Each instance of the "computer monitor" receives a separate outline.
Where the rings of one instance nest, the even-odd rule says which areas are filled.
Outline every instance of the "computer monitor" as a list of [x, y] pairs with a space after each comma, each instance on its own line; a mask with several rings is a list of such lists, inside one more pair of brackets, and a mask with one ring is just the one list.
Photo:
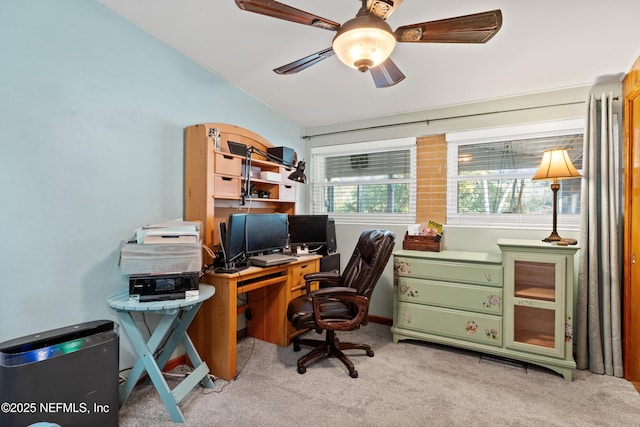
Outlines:
[[[245, 220], [246, 214], [231, 214], [228, 218], [226, 227], [224, 227], [224, 223], [220, 223], [221, 231], [222, 247], [224, 255], [226, 268], [232, 268], [234, 262], [244, 254], [244, 246], [245, 240], [244, 236], [245, 228]], [[223, 228], [227, 229], [223, 232]]]
[[327, 244], [328, 215], [288, 215], [289, 242], [292, 247], [297, 246], [317, 246]]
[[286, 214], [247, 214], [245, 220], [245, 252], [247, 256], [272, 253], [283, 249], [287, 246], [288, 234], [288, 223]]

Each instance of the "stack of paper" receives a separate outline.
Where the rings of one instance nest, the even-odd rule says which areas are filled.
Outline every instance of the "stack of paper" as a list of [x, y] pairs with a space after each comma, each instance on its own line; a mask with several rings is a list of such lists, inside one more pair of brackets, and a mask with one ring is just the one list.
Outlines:
[[196, 243], [200, 241], [201, 222], [176, 220], [155, 224], [147, 225], [140, 228], [135, 231], [136, 242], [139, 244], [173, 244]]
[[120, 259], [120, 263], [122, 274], [133, 275], [164, 274], [190, 272], [196, 272], [201, 270], [202, 266], [202, 251], [199, 243], [183, 244], [172, 245], [166, 244], [159, 245], [147, 244], [124, 243], [121, 249]]
[[123, 274], [134, 275], [147, 275], [192, 272], [199, 272], [202, 267], [202, 249], [200, 237], [202, 226], [202, 222], [194, 221], [173, 220], [161, 223], [146, 225], [135, 230], [135, 243], [131, 242], [124, 243], [121, 249], [120, 259], [119, 263]]

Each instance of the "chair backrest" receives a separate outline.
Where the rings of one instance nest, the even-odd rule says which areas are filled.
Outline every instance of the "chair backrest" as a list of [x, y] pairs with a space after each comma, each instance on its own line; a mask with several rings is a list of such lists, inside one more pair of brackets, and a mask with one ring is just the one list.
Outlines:
[[358, 289], [358, 294], [370, 298], [374, 288], [380, 277], [391, 255], [395, 242], [395, 234], [388, 230], [369, 229], [362, 232], [352, 255], [341, 275], [340, 286], [354, 288]]

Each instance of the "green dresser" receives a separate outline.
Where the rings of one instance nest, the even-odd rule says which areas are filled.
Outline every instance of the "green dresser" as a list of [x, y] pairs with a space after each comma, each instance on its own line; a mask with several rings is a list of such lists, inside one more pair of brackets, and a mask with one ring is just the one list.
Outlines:
[[394, 281], [395, 285], [394, 324], [392, 330], [395, 342], [402, 339], [420, 339], [454, 345], [459, 344], [473, 348], [480, 346], [503, 347], [503, 274], [500, 254], [454, 251], [430, 252], [406, 250], [394, 252]]
[[394, 342], [406, 339], [421, 340], [463, 348], [543, 366], [562, 374], [567, 380], [571, 380], [574, 363], [571, 350], [572, 338], [563, 331], [571, 331], [573, 275], [573, 255], [578, 248], [561, 248], [537, 242], [504, 239], [498, 242], [501, 252], [494, 253], [453, 251], [432, 252], [408, 250], [399, 250], [394, 253], [394, 305], [392, 333]]

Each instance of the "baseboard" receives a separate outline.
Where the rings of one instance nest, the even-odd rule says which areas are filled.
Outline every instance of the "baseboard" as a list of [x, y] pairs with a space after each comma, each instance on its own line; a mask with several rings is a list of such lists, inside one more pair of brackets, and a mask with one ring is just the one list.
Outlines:
[[392, 326], [393, 322], [394, 321], [390, 318], [382, 317], [381, 316], [369, 315], [368, 318], [370, 322], [381, 324], [389, 326]]
[[[189, 364], [186, 354], [182, 354], [172, 359], [170, 359], [162, 369], [162, 372], [169, 372], [177, 367], [182, 365]], [[136, 383], [136, 385], [143, 384], [148, 378], [148, 374], [145, 372], [139, 379]], [[119, 382], [124, 382], [124, 379]]]
[[162, 369], [163, 372], [168, 372], [174, 369], [179, 366], [186, 364], [187, 364], [187, 358], [186, 354], [183, 354], [175, 358], [171, 359], [170, 359]]

